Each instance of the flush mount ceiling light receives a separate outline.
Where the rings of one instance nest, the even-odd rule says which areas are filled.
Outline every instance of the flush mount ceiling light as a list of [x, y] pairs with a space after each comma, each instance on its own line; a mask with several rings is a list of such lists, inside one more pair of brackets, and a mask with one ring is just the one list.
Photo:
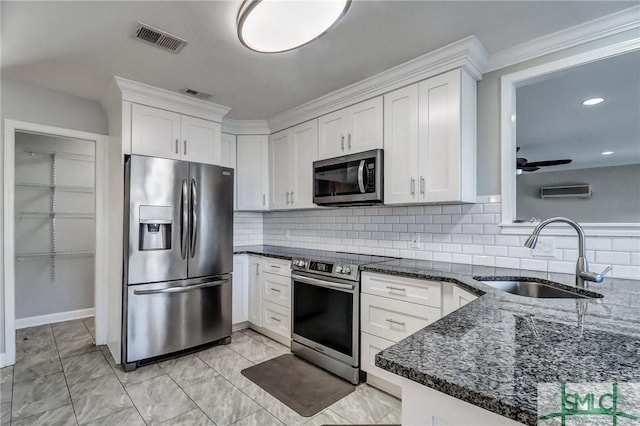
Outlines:
[[288, 51], [304, 45], [318, 38], [338, 23], [348, 10], [352, 0], [245, 0], [242, 4], [238, 13], [237, 20], [238, 37], [245, 46], [254, 51], [265, 53], [272, 53]]
[[600, 154], [602, 155], [610, 155], [614, 153], [613, 151], [605, 151]]
[[594, 97], [596, 98], [590, 98], [583, 101], [582, 104], [584, 106], [593, 106], [601, 103], [605, 100], [604, 99], [599, 97]]

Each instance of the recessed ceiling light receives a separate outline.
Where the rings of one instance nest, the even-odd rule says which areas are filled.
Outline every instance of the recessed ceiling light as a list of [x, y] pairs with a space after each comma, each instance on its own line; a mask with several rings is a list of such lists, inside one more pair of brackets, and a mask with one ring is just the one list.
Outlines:
[[605, 99], [598, 97], [594, 97], [596, 98], [591, 98], [587, 99], [582, 102], [582, 105], [587, 106], [591, 106], [599, 104], [603, 102], [604, 100]]
[[279, 0], [244, 0], [240, 8], [237, 18], [238, 37], [243, 44], [252, 50], [265, 53], [272, 53], [288, 51], [304, 45], [321, 36], [337, 23], [346, 14], [352, 0], [317, 0], [301, 1]]
[[605, 151], [600, 154], [602, 155], [610, 155], [614, 153], [613, 151]]

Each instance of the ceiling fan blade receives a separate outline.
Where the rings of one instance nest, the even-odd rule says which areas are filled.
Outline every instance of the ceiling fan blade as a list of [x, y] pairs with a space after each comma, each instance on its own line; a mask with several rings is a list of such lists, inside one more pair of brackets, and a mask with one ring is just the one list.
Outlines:
[[528, 165], [522, 168], [522, 170], [526, 172], [533, 172], [540, 169], [540, 167], [532, 167]]
[[521, 148], [519, 147], [517, 147], [516, 152], [519, 152]]
[[567, 164], [571, 163], [573, 161], [570, 159], [562, 159], [558, 160], [553, 160], [534, 162], [527, 163], [527, 166], [536, 167], [540, 167], [553, 166]]
[[516, 161], [517, 167], [520, 168], [521, 168], [527, 164], [527, 159], [525, 158], [517, 158]]

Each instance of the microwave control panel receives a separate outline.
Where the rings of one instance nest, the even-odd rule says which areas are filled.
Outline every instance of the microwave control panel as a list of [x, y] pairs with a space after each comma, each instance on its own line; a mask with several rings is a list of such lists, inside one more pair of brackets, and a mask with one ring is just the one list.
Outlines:
[[367, 168], [366, 172], [367, 176], [365, 190], [366, 193], [372, 193], [376, 192], [375, 183], [375, 164], [376, 163], [372, 162], [367, 164]]

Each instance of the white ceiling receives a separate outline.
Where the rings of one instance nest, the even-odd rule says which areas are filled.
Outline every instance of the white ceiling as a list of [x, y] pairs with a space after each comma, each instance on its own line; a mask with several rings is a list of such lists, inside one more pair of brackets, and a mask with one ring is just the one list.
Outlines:
[[[228, 117], [236, 119], [266, 119], [291, 108], [470, 35], [475, 35], [490, 53], [635, 5], [636, 2], [612, 1], [405, 1], [354, 1], [342, 22], [328, 34], [303, 48], [280, 54], [260, 54], [244, 48], [236, 38], [235, 19], [241, 1], [153, 1], [1, 2], [2, 77], [92, 99], [98, 99], [111, 77], [116, 75], [178, 92], [187, 87], [215, 95], [212, 102], [232, 107]], [[164, 30], [190, 41], [180, 54], [175, 55], [134, 39], [133, 34], [137, 20]]]
[[[529, 162], [569, 158], [573, 160], [569, 165], [546, 167], [537, 172], [632, 164], [640, 164], [640, 52], [636, 51], [554, 73], [518, 88], [516, 92], [516, 122], [518, 157], [525, 157]], [[599, 96], [605, 101], [595, 106], [582, 106], [582, 100]], [[604, 156], [600, 154], [605, 151], [615, 151], [612, 155]]]

